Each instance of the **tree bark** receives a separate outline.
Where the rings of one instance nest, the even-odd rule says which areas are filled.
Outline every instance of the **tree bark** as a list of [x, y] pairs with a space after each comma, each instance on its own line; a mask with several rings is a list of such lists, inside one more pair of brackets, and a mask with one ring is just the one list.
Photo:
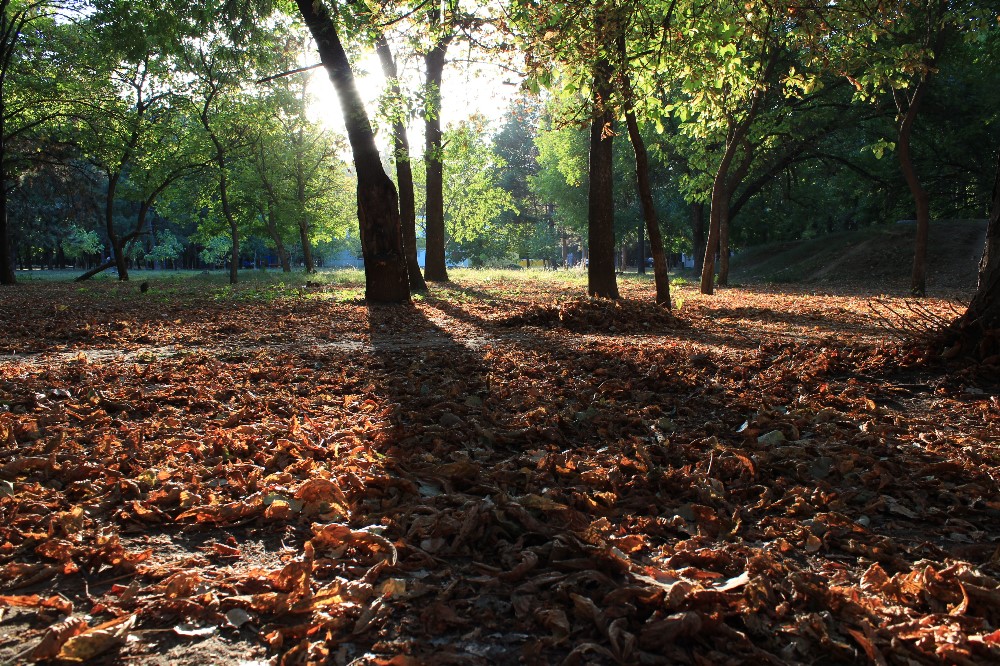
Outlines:
[[272, 203], [269, 199], [266, 204], [266, 215], [267, 227], [269, 234], [274, 242], [283, 273], [291, 273], [291, 268], [289, 258], [289, 254], [285, 246], [280, 232], [277, 225], [277, 221]]
[[316, 272], [311, 246], [309, 221], [306, 211], [306, 187], [307, 179], [305, 168], [303, 151], [304, 139], [304, 131], [300, 128], [298, 132], [295, 162], [296, 200], [298, 204], [297, 224], [303, 253], [303, 259], [306, 273], [312, 274]]
[[609, 65], [605, 60], [597, 64], [594, 83], [594, 116], [591, 127], [588, 204], [588, 239], [589, 251], [588, 274], [588, 295], [615, 299], [619, 298], [614, 263], [614, 240], [613, 167], [612, 139], [613, 135], [613, 114], [610, 102]]
[[719, 257], [719, 267], [717, 281], [717, 286], [728, 286], [730, 242], [730, 230], [729, 203], [730, 199], [729, 192], [727, 191], [724, 204], [720, 210]]
[[706, 240], [704, 218], [704, 204], [700, 202], [693, 202], [690, 209], [692, 228], [692, 239], [694, 262], [694, 269], [699, 275], [702, 271], [706, 248]]
[[366, 299], [375, 302], [400, 302], [409, 300], [409, 290], [401, 236], [399, 206], [396, 188], [383, 169], [368, 115], [359, 96], [350, 64], [325, 5], [313, 0], [296, 0], [299, 10], [317, 45], [320, 56], [338, 95], [354, 160], [358, 181], [358, 216], [366, 279]]
[[[647, 153], [634, 112], [630, 109], [625, 113], [629, 136], [635, 154], [637, 186], [641, 202], [646, 231], [648, 235], [651, 254], [653, 258], [654, 280], [656, 291], [655, 302], [670, 309], [670, 294], [668, 268], [662, 241], [662, 236], [652, 196]], [[641, 226], [639, 231], [640, 273], [644, 272], [645, 256], [642, 239], [643, 235]]]
[[924, 296], [926, 292], [926, 261], [929, 231], [929, 196], [919, 180], [912, 161], [911, 144], [912, 130], [931, 75], [927, 73], [921, 78], [908, 105], [904, 103], [902, 91], [893, 91], [902, 117], [898, 133], [898, 154], [900, 166], [914, 201], [916, 211], [916, 232], [910, 289], [913, 296]]
[[[426, 280], [448, 281], [445, 252], [445, 234], [443, 192], [443, 158], [442, 134], [440, 118], [441, 104], [441, 87], [448, 40], [442, 39], [424, 56], [426, 92], [428, 98], [425, 114], [425, 137], [426, 193], [425, 216], [426, 236], [425, 275]], [[436, 24], [440, 22], [440, 10], [431, 10], [432, 22]]]
[[[427, 291], [427, 286], [419, 266], [416, 242], [416, 218], [414, 185], [407, 133], [402, 114], [396, 111], [393, 121], [393, 130], [394, 154], [399, 195], [401, 234], [406, 261], [407, 272], [411, 291]], [[384, 75], [389, 83], [391, 92], [397, 100], [401, 98], [401, 91], [398, 79], [398, 71], [388, 41], [381, 34], [376, 41], [376, 51], [380, 60]]]

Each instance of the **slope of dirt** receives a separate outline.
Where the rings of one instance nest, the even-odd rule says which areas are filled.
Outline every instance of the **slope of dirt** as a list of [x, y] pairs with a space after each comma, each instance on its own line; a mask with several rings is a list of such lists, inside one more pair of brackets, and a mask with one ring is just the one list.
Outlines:
[[[914, 222], [901, 222], [893, 225], [831, 235], [804, 241], [780, 243], [750, 248], [732, 258], [732, 281], [748, 283], [796, 283], [871, 293], [874, 285], [884, 287], [888, 294], [908, 294], [915, 228]], [[936, 220], [931, 222], [928, 258], [928, 292], [940, 296], [965, 295], [975, 291], [978, 265], [984, 247], [986, 220]]]
[[[257, 295], [250, 289], [171, 293], [155, 282], [147, 295], [130, 285], [96, 284], [84, 292], [67, 285], [35, 284], [0, 291], [0, 537], [0, 662], [80, 661], [185, 666], [207, 663], [354, 664], [894, 664], [995, 663], [1000, 660], [1000, 386], [971, 371], [938, 372], [891, 346], [864, 298], [768, 288], [722, 290], [715, 298], [678, 288], [676, 319], [653, 305], [650, 282], [625, 281], [621, 306], [580, 298], [579, 287], [464, 278], [403, 306], [367, 306], [328, 289]], [[952, 317], [948, 303], [928, 298], [922, 316]], [[879, 306], [905, 315], [913, 310], [891, 297]]]

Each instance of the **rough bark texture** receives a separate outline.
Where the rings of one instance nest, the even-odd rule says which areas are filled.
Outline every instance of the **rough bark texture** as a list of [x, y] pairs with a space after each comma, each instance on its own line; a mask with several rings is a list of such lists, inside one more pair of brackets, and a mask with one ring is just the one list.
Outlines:
[[[401, 114], [397, 113], [393, 121], [393, 139], [400, 212], [401, 234], [409, 282], [411, 291], [427, 291], [427, 286], [419, 266], [416, 242], [416, 221], [415, 196], [409, 147], [406, 127]], [[388, 42], [384, 36], [380, 36], [376, 41], [376, 51], [380, 60], [384, 75], [389, 82], [391, 93], [398, 99], [401, 95], [397, 68]]]
[[[670, 297], [668, 268], [662, 241], [662, 236], [652, 196], [647, 151], [638, 126], [635, 115], [630, 109], [626, 114], [626, 121], [630, 140], [635, 154], [637, 186], [641, 202], [646, 231], [648, 235], [651, 254], [653, 258], [654, 278], [656, 289], [656, 303], [670, 308]], [[644, 267], [645, 261], [641, 228], [640, 231], [640, 268]]]
[[608, 63], [598, 64], [595, 80], [595, 107], [591, 130], [589, 175], [588, 230], [589, 259], [588, 268], [588, 291], [589, 295], [615, 299], [619, 296], [616, 279], [614, 260], [614, 246], [613, 163], [612, 144], [613, 114], [610, 105], [610, 87], [607, 82]]
[[913, 126], [929, 81], [930, 74], [926, 74], [918, 84], [908, 105], [901, 102], [902, 92], [896, 91], [896, 99], [902, 113], [905, 108], [898, 132], [898, 155], [901, 168], [914, 201], [916, 216], [916, 233], [910, 290], [914, 296], [924, 296], [926, 292], [926, 261], [929, 231], [929, 197], [918, 178], [912, 161], [911, 140]]
[[439, 41], [425, 56], [425, 79], [427, 94], [436, 97], [436, 103], [431, 103], [425, 117], [426, 209], [425, 213], [426, 235], [425, 279], [435, 281], [448, 281], [445, 253], [445, 227], [444, 223], [442, 134], [440, 118], [440, 93], [447, 45], [447, 41]]
[[357, 90], [352, 69], [325, 5], [311, 0], [295, 0], [300, 12], [316, 42], [321, 59], [338, 94], [353, 155], [358, 181], [358, 215], [366, 278], [366, 299], [375, 302], [399, 302], [409, 300], [409, 290], [401, 237], [398, 198], [395, 187], [383, 169], [369, 119]]

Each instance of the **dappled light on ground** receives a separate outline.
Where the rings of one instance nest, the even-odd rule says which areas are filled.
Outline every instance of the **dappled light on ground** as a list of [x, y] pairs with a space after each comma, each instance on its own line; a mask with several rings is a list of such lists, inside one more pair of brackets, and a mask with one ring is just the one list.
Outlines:
[[673, 315], [653, 304], [649, 282], [623, 281], [621, 304], [582, 298], [579, 284], [463, 278], [405, 306], [367, 306], [340, 285], [220, 293], [154, 284], [147, 295], [121, 285], [32, 285], [2, 294], [6, 338], [0, 342], [0, 659], [29, 660], [101, 655], [104, 660], [186, 664], [277, 657], [281, 663], [647, 663], [981, 663], [1000, 659], [1000, 564], [994, 535], [1000, 532], [997, 386], [963, 369], [933, 372], [896, 349], [863, 298], [734, 288], [710, 298], [676, 287]]

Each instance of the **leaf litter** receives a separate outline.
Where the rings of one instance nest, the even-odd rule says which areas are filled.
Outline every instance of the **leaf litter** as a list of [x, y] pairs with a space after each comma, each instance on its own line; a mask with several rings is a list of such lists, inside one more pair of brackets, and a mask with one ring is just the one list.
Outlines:
[[[675, 315], [651, 304], [648, 283], [624, 283], [621, 304], [577, 298], [574, 287], [486, 281], [455, 284], [410, 306], [372, 307], [328, 293], [221, 299], [191, 291], [154, 302], [115, 284], [85, 294], [62, 285], [30, 285], [2, 294], [6, 341], [0, 371], [0, 657], [6, 661], [80, 661], [340, 663], [777, 663], [976, 664], [1000, 660], [1000, 408], [996, 384], [982, 368], [936, 367], [934, 360], [888, 339], [861, 297], [732, 288], [710, 299], [681, 288]], [[924, 310], [947, 312], [951, 305], [929, 299]]]

